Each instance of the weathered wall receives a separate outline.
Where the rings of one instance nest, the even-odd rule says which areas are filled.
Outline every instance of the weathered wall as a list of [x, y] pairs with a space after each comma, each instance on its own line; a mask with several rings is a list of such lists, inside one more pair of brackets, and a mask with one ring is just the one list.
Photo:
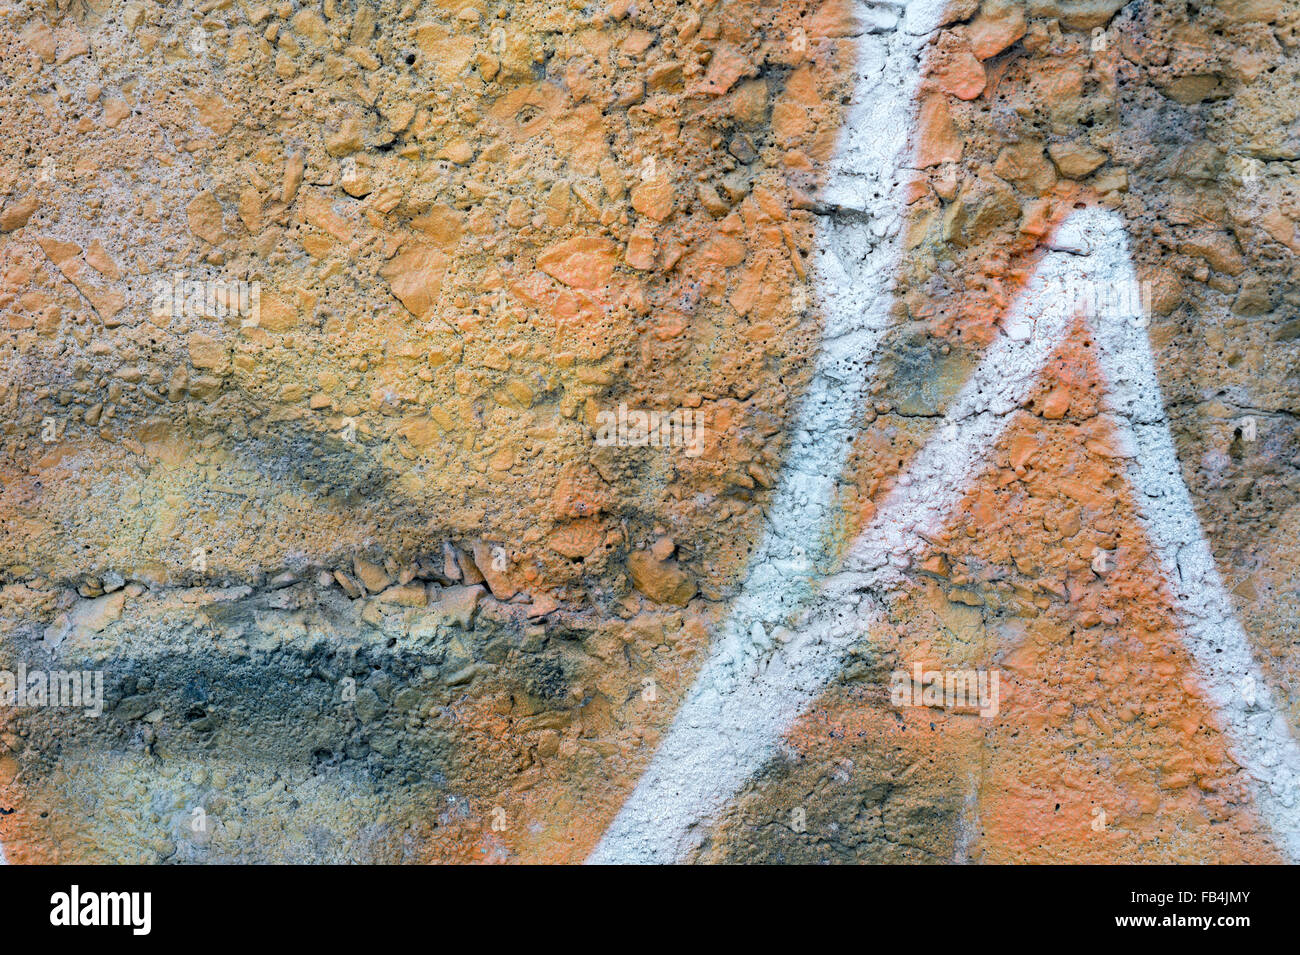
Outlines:
[[[1, 5], [0, 354], [3, 667], [103, 670], [104, 716], [48, 707], [0, 710], [0, 840], [9, 861], [578, 861], [590, 855], [737, 861], [950, 861], [1271, 860], [1287, 854], [1294, 743], [1297, 294], [1292, 288], [1300, 133], [1295, 3], [1053, 2], [870, 6], [842, 2], [581, 4], [446, 2], [168, 5]], [[1184, 487], [1227, 594], [1222, 613], [1188, 611], [1217, 581], [1184, 570], [1124, 434], [1149, 422], [1118, 403], [1107, 326], [1114, 274], [1084, 278], [1090, 297], [954, 482], [924, 456], [981, 365], [1046, 306], [1017, 304], [1034, 271], [1102, 249], [1053, 252], [1062, 222], [1089, 210], [1114, 217], [1145, 294], [1140, 334], [1162, 394], [1154, 412], [1177, 457], [1159, 488]], [[891, 675], [914, 668], [999, 672], [996, 714], [891, 701]], [[835, 588], [912, 485], [911, 515], [945, 493], [953, 503], [882, 576], [855, 577], [847, 604]], [[635, 447], [601, 438], [619, 407], [700, 414], [703, 442]], [[158, 306], [160, 281], [256, 288], [256, 311]], [[796, 635], [838, 614], [835, 650], [806, 655]], [[744, 727], [674, 716], [702, 699]], [[646, 836], [681, 829], [651, 852]]]

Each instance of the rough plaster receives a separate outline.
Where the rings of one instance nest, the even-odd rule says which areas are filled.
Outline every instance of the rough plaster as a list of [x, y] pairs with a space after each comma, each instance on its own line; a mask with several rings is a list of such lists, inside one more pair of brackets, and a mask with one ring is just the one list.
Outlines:
[[[474, 7], [378, 5], [379, 31], [360, 4], [214, 10], [204, 22], [218, 60], [186, 53], [186, 7], [62, 16], [5, 5], [5, 68], [19, 94], [4, 121], [28, 154], [5, 157], [0, 207], [5, 357], [3, 657], [105, 666], [113, 690], [102, 723], [24, 712], [0, 724], [0, 827], [10, 861], [649, 861], [1168, 861], [1294, 858], [1294, 379], [1293, 10], [1270, 2], [1230, 3], [1193, 20], [1174, 4], [867, 4], [830, 1], [567, 11], [540, 2], [503, 8], [504, 50]], [[140, 321], [152, 277], [173, 270], [259, 275], [276, 301], [266, 328]], [[888, 703], [889, 670], [913, 664], [1006, 668], [1011, 695], [999, 720]], [[700, 408], [711, 426], [702, 457], [591, 444], [598, 413], [620, 404]], [[1138, 276], [1154, 291], [1149, 314], [1071, 309], [1053, 280], [1132, 294]], [[30, 179], [41, 152], [67, 159], [32, 211]], [[190, 805], [208, 808], [214, 828], [197, 839], [187, 825]], [[1258, 416], [1259, 442], [1232, 436], [1235, 416]], [[209, 572], [186, 568], [195, 543], [213, 547]], [[51, 414], [67, 426], [52, 448], [37, 436]]]

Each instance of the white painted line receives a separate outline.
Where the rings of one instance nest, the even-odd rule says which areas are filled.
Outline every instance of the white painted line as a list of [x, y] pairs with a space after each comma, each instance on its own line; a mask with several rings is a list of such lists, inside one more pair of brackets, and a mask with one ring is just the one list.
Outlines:
[[[941, 22], [945, 0], [914, 0], [904, 8], [903, 28], [890, 33], [860, 35], [853, 101], [823, 195], [826, 204], [850, 214], [831, 216], [819, 231], [814, 269], [825, 307], [826, 323], [817, 365], [792, 431], [786, 466], [772, 505], [770, 526], [751, 561], [748, 576], [716, 648], [652, 764], [590, 861], [626, 861], [674, 856], [682, 833], [670, 828], [654, 846], [645, 841], [656, 817], [670, 806], [658, 807], [661, 789], [673, 789], [672, 805], [689, 815], [692, 809], [726, 801], [768, 752], [761, 740], [776, 739], [798, 711], [782, 704], [802, 674], [781, 672], [781, 658], [773, 658], [761, 671], [744, 675], [749, 693], [737, 696], [738, 671], [754, 665], [766, 646], [765, 636], [754, 640], [755, 624], [765, 631], [808, 605], [815, 592], [810, 577], [797, 574], [801, 562], [815, 567], [826, 560], [824, 532], [832, 516], [832, 498], [861, 414], [879, 341], [890, 324], [891, 290], [899, 258], [905, 188], [913, 173], [906, 168], [912, 154], [910, 142], [924, 45]], [[745, 752], [750, 740], [759, 740], [757, 751]]]
[[[1061, 286], [1136, 290], [1136, 281], [1121, 220], [1102, 209], [1077, 212], [1063, 226], [1004, 325], [1007, 334], [991, 346], [929, 442], [919, 451], [846, 557], [842, 571], [826, 580], [817, 604], [788, 643], [773, 645], [764, 628], [753, 630], [733, 617], [647, 770], [591, 858], [591, 862], [671, 862], [697, 847], [707, 825], [774, 753], [786, 728], [839, 672], [843, 650], [877, 623], [880, 604], [963, 498], [987, 456], [1072, 326], [1076, 303], [1059, 292]], [[1176, 599], [1174, 608], [1235, 758], [1253, 780], [1257, 805], [1289, 859], [1300, 859], [1300, 816], [1294, 800], [1300, 753], [1283, 714], [1255, 664], [1245, 635], [1236, 621], [1181, 477], [1145, 330], [1115, 306], [1090, 316], [1118, 441], [1133, 452], [1126, 468], [1142, 523]], [[1245, 680], [1252, 693], [1238, 691]]]

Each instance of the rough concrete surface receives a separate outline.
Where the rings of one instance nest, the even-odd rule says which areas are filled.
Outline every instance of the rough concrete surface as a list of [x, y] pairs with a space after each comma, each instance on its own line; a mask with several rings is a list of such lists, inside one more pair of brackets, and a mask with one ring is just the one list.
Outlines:
[[7, 862], [1300, 862], [1299, 530], [1300, 515], [1300, 4], [1293, 0], [909, 0], [611, 0], [289, 0], [276, 4], [230, 0], [0, 0], [0, 845]]

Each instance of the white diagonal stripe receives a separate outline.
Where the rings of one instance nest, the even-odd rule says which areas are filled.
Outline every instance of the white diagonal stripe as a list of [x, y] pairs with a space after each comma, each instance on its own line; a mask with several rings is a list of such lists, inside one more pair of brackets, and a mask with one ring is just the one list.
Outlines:
[[[1058, 231], [1057, 246], [1087, 252], [1048, 251], [1008, 318], [1005, 336], [991, 347], [945, 416], [937, 434], [918, 453], [847, 555], [843, 569], [824, 583], [817, 607], [791, 641], [773, 646], [734, 614], [654, 759], [589, 862], [668, 862], [697, 846], [703, 828], [775, 751], [781, 734], [838, 672], [845, 647], [880, 619], [880, 602], [901, 580], [901, 570], [929, 546], [926, 538], [940, 530], [968, 489], [979, 467], [1069, 331], [1077, 303], [1058, 290], [1085, 286], [1122, 291], [1102, 298], [1107, 306], [1091, 318], [1119, 445], [1131, 451], [1126, 471], [1134, 490], [1140, 519], [1176, 599], [1174, 608], [1235, 758], [1252, 778], [1258, 807], [1289, 859], [1300, 859], [1300, 816], [1292, 793], [1300, 771], [1300, 752], [1283, 714], [1255, 664], [1246, 636], [1236, 621], [1181, 476], [1145, 331], [1113, 303], [1136, 300], [1136, 282], [1121, 221], [1109, 211], [1088, 210], [1074, 214]], [[1252, 703], [1234, 687], [1243, 678], [1252, 684]]]

